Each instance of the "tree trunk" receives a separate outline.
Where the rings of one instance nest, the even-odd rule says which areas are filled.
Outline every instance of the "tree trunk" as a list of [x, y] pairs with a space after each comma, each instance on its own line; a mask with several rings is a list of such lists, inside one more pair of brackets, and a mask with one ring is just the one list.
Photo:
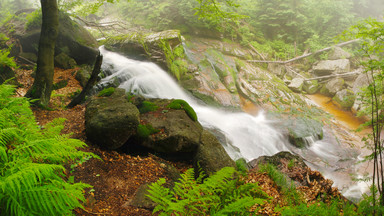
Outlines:
[[55, 44], [58, 33], [59, 20], [58, 19], [58, 8], [56, 0], [41, 0], [42, 16], [42, 25], [38, 49], [38, 54], [36, 74], [35, 79], [33, 85], [29, 91], [27, 92], [26, 97], [39, 100], [35, 103], [39, 104], [37, 105], [47, 106], [49, 102], [51, 94], [53, 82], [54, 68], [54, 56]]

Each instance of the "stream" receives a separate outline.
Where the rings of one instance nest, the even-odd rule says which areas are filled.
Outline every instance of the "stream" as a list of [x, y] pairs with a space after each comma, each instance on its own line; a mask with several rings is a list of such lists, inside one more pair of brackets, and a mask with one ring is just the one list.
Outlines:
[[244, 158], [248, 161], [252, 160], [264, 155], [272, 155], [282, 151], [290, 151], [300, 155], [306, 161], [307, 165], [321, 172], [327, 178], [334, 180], [334, 186], [338, 187], [346, 197], [355, 200], [361, 198], [361, 193], [365, 191], [366, 186], [352, 181], [350, 174], [359, 172], [360, 167], [355, 165], [360, 159], [360, 152], [342, 145], [338, 142], [330, 129], [324, 127], [324, 140], [312, 141], [311, 146], [306, 149], [299, 149], [292, 146], [279, 130], [276, 130], [273, 125], [279, 124], [278, 120], [267, 119], [262, 111], [255, 115], [253, 115], [243, 112], [229, 112], [207, 106], [203, 104], [191, 96], [180, 87], [177, 82], [164, 71], [155, 64], [147, 62], [142, 62], [130, 59], [116, 53], [108, 51], [102, 47], [99, 49], [104, 57], [102, 68], [108, 77], [102, 79], [98, 85], [98, 88], [102, 88], [116, 82], [119, 83], [119, 87], [134, 94], [139, 94], [149, 98], [182, 99], [188, 102], [194, 109], [197, 114], [199, 121], [203, 127], [213, 132], [218, 138], [231, 158], [235, 160], [240, 158]]

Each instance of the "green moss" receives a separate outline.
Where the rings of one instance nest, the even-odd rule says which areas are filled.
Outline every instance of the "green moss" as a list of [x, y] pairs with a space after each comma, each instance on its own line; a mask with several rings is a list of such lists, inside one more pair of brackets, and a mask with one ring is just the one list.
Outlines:
[[34, 29], [35, 28], [39, 28], [41, 26], [42, 22], [42, 15], [41, 10], [37, 10], [31, 13], [26, 16], [27, 21], [25, 25], [25, 29], [28, 30]]
[[158, 109], [158, 106], [153, 103], [148, 101], [144, 101], [139, 107], [139, 112], [142, 114], [149, 112], [154, 111]]
[[101, 97], [108, 97], [110, 96], [115, 92], [115, 88], [111, 87], [109, 88], [103, 89], [103, 90], [99, 92], [98, 96]]
[[137, 131], [137, 135], [142, 138], [146, 138], [153, 134], [157, 133], [160, 131], [154, 128], [153, 127], [153, 126], [149, 124], [145, 125], [139, 124], [141, 125], [138, 125]]
[[184, 109], [184, 110], [187, 114], [193, 121], [197, 121], [197, 115], [191, 106], [185, 101], [180, 99], [175, 99], [177, 100], [173, 100], [167, 107], [171, 109]]

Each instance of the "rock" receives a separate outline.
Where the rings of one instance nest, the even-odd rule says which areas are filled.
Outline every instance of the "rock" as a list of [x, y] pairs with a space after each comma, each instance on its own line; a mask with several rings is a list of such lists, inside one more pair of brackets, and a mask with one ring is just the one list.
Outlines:
[[199, 166], [206, 174], [210, 175], [213, 174], [219, 170], [224, 167], [236, 167], [234, 162], [229, 156], [222, 145], [220, 143], [217, 138], [208, 131], [204, 130], [202, 134], [199, 146], [195, 155], [194, 160], [195, 170], [198, 170]]
[[303, 86], [303, 90], [309, 94], [314, 94], [319, 90], [320, 86], [317, 80], [311, 80], [309, 81], [305, 81]]
[[286, 71], [285, 67], [280, 64], [273, 63], [269, 63], [268, 66], [268, 71], [272, 72], [273, 73], [278, 76], [278, 77], [283, 78], [286, 72]]
[[56, 55], [54, 59], [55, 61], [55, 66], [59, 67], [63, 69], [70, 69], [75, 67], [76, 65], [76, 61], [63, 52], [58, 55]]
[[320, 93], [324, 95], [332, 97], [339, 91], [343, 89], [345, 83], [344, 79], [340, 78], [334, 78], [328, 82], [320, 89]]
[[20, 55], [19, 56], [30, 61], [31, 62], [26, 62], [28, 63], [32, 62], [36, 63], [37, 61], [37, 55], [34, 53], [30, 53], [22, 52], [18, 54]]
[[352, 89], [356, 97], [355, 101], [351, 109], [352, 112], [356, 114], [358, 112], [363, 108], [362, 105], [359, 94], [361, 94], [362, 90], [360, 89], [365, 86], [368, 86], [371, 81], [371, 78], [364, 73], [363, 73], [358, 76], [353, 84]]
[[249, 162], [248, 161], [248, 165], [251, 169], [257, 167], [261, 164], [270, 164], [276, 166], [274, 167], [278, 167], [282, 164], [281, 161], [284, 160], [291, 161], [291, 160], [295, 161], [295, 166], [305, 169], [307, 166], [304, 161], [300, 156], [292, 154], [292, 153], [286, 151], [282, 151], [272, 156], [262, 156]]
[[9, 67], [4, 65], [0, 65], [0, 84], [2, 84], [6, 81], [13, 78], [13, 80], [11, 80], [7, 83], [9, 84], [18, 85], [18, 83], [16, 79], [16, 75], [14, 71]]
[[347, 110], [351, 108], [354, 104], [355, 99], [356, 97], [353, 91], [348, 89], [344, 89], [340, 91], [336, 93], [337, 94], [333, 97], [333, 101], [337, 102], [337, 106], [338, 105], [342, 108]]
[[294, 78], [288, 86], [292, 91], [299, 93], [301, 93], [303, 86], [304, 83], [304, 79], [302, 78]]
[[288, 130], [288, 134], [290, 143], [299, 148], [307, 147], [315, 141], [323, 138], [323, 134], [322, 125], [321, 123], [315, 120], [306, 118], [298, 117], [299, 118], [289, 120], [284, 124], [287, 126], [285, 126]]
[[344, 50], [340, 47], [334, 47], [328, 56], [329, 61], [330, 60], [347, 59], [351, 58], [351, 54]]
[[149, 189], [149, 184], [143, 184], [136, 190], [135, 195], [131, 201], [127, 203], [128, 205], [133, 206], [138, 208], [142, 208], [152, 210], [156, 207], [157, 204], [148, 197], [147, 195], [149, 195], [148, 191]]
[[132, 135], [136, 134], [137, 128], [139, 124], [139, 112], [137, 108], [126, 100], [125, 90], [121, 89], [116, 89], [114, 93], [109, 97], [101, 97], [103, 98], [93, 97], [86, 107], [85, 118], [86, 135], [88, 139], [95, 144], [107, 149], [116, 149], [124, 145]]
[[161, 153], [166, 157], [181, 156], [185, 153], [187, 158], [188, 154], [192, 158], [193, 154], [197, 149], [199, 145], [201, 136], [203, 129], [199, 122], [192, 120], [184, 110], [167, 108], [167, 105], [170, 104], [171, 100], [161, 99], [148, 99], [148, 101], [156, 105], [159, 108], [155, 111], [148, 112], [141, 114], [140, 118], [145, 125], [149, 125], [158, 131], [146, 137], [142, 137], [142, 141], [141, 145], [153, 151]]
[[319, 76], [324, 76], [332, 74], [340, 74], [345, 73], [350, 71], [350, 61], [347, 59], [341, 59], [337, 60], [327, 60], [321, 61], [315, 65], [312, 68], [315, 74]]
[[[86, 64], [93, 65], [94, 62], [98, 53], [97, 46], [98, 48], [98, 43], [88, 31], [70, 18], [66, 13], [59, 13], [59, 31], [57, 41], [56, 39], [55, 53], [58, 54], [63, 52], [67, 55], [75, 60], [77, 64]], [[19, 17], [15, 17], [4, 24], [5, 32], [8, 32], [7, 38], [8, 37], [14, 40], [11, 41], [16, 41], [12, 46], [16, 48], [11, 52], [16, 56], [20, 54], [20, 47], [22, 47], [23, 52], [37, 54], [38, 45], [40, 36], [41, 23], [25, 28], [26, 20]], [[9, 31], [6, 26], [14, 26], [13, 31]], [[28, 16], [26, 15], [32, 11], [20, 14], [19, 16]]]
[[78, 71], [75, 76], [75, 79], [79, 81], [79, 82], [82, 87], [86, 87], [85, 86], [89, 79], [91, 75], [92, 71], [92, 69], [88, 67], [84, 67], [79, 70]]

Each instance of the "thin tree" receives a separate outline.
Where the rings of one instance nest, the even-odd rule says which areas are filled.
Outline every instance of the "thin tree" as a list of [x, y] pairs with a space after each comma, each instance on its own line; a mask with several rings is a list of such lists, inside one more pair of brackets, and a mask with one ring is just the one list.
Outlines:
[[51, 93], [53, 84], [54, 66], [54, 54], [56, 39], [58, 35], [59, 23], [59, 17], [57, 1], [55, 0], [41, 0], [42, 18], [42, 25], [39, 43], [38, 48], [38, 55], [36, 73], [35, 79], [33, 85], [29, 90], [25, 96], [34, 99], [38, 99], [36, 103], [42, 106], [47, 106], [50, 100]]

